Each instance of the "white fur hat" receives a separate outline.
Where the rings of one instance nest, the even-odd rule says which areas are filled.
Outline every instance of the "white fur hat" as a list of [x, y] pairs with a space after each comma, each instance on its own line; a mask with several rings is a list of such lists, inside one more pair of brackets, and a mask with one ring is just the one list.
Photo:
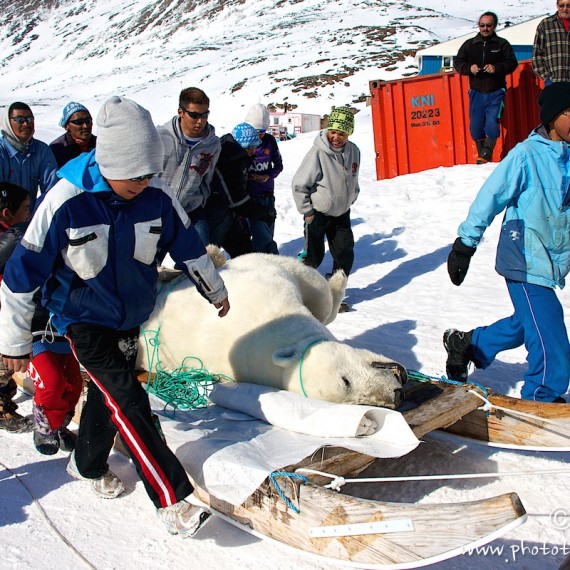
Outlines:
[[268, 111], [266, 107], [259, 103], [252, 106], [249, 110], [245, 118], [245, 122], [250, 124], [257, 130], [268, 130], [270, 123], [270, 116]]
[[97, 116], [97, 143], [95, 153], [95, 157], [102, 175], [106, 178], [114, 180], [124, 180], [162, 171], [163, 155], [163, 147], [158, 133], [149, 112], [132, 100], [123, 97], [113, 96], [104, 103]]

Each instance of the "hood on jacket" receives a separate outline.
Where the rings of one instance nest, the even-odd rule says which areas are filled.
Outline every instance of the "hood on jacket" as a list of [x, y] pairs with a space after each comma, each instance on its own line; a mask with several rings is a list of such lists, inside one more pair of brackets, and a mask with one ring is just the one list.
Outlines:
[[251, 159], [247, 153], [235, 139], [232, 133], [227, 133], [220, 138], [222, 148], [219, 160], [225, 161], [242, 160], [250, 161]]
[[95, 159], [95, 148], [88, 153], [84, 153], [66, 163], [57, 173], [59, 177], [69, 181], [69, 182], [87, 192], [96, 192], [111, 191], [110, 187], [100, 172], [99, 167]]
[[340, 162], [344, 163], [348, 155], [344, 151], [346, 144], [341, 148], [337, 149], [332, 147], [327, 137], [328, 129], [322, 129], [317, 136], [314, 141], [314, 145], [321, 149], [329, 155], [336, 158], [334, 159]]
[[541, 124], [533, 130], [526, 140], [525, 140], [518, 144], [544, 144], [552, 148], [552, 151], [562, 156], [569, 152], [569, 143], [562, 141], [555, 141], [550, 138], [547, 128]]
[[10, 145], [20, 152], [25, 153], [32, 143], [34, 139], [32, 135], [26, 142], [22, 142], [15, 134], [11, 125], [9, 113], [10, 105], [5, 107], [3, 112], [0, 116], [0, 130]]

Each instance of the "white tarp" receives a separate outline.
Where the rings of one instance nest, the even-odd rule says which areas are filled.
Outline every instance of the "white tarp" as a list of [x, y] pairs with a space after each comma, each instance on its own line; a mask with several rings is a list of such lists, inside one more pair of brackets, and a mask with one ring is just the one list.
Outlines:
[[[415, 449], [419, 442], [403, 417], [399, 412], [376, 407], [343, 405], [309, 399], [292, 393], [254, 385], [240, 384], [216, 385], [216, 394], [210, 395], [219, 403], [202, 410], [170, 413], [161, 411], [161, 402], [153, 397], [152, 402], [156, 412], [162, 415], [162, 426], [169, 445], [175, 452], [192, 478], [212, 495], [231, 504], [240, 505], [257, 489], [270, 473], [296, 463], [325, 446], [341, 447], [379, 458], [400, 457]], [[352, 437], [363, 423], [368, 431], [375, 422], [376, 427], [372, 435]], [[274, 421], [281, 427], [270, 425], [258, 417]], [[287, 419], [292, 421], [292, 431], [286, 428]], [[344, 438], [326, 434], [347, 434]], [[323, 436], [315, 435], [321, 426]], [[296, 433], [305, 430], [312, 434]], [[226, 408], [219, 405], [222, 400]]]

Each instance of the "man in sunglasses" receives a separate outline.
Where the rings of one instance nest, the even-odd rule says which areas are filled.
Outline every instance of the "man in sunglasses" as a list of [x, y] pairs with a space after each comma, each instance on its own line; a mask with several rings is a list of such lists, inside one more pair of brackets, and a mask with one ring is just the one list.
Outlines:
[[478, 153], [477, 164], [489, 162], [492, 158], [493, 150], [500, 133], [499, 121], [503, 108], [506, 89], [506, 76], [517, 68], [518, 63], [510, 43], [496, 34], [495, 30], [498, 23], [497, 15], [492, 12], [484, 12], [478, 20], [479, 33], [462, 44], [454, 61], [454, 69], [461, 74], [469, 76], [469, 102], [470, 134], [476, 145]]
[[59, 168], [60, 168], [70, 160], [77, 157], [82, 153], [91, 151], [96, 146], [96, 138], [92, 133], [92, 128], [93, 122], [92, 117], [88, 109], [80, 103], [74, 102], [70, 102], [64, 107], [59, 124], [66, 132], [61, 136], [56, 139], [49, 145], [53, 152]]
[[30, 211], [33, 211], [38, 192], [45, 193], [57, 182], [57, 164], [52, 151], [47, 144], [38, 140], [33, 137], [35, 130], [34, 116], [29, 106], [21, 102], [14, 102], [0, 114], [0, 181], [13, 183], [26, 189], [30, 196]]
[[532, 67], [535, 74], [544, 80], [545, 86], [555, 82], [570, 82], [570, 48], [568, 38], [570, 26], [570, 0], [557, 0], [557, 13], [544, 19], [538, 24], [534, 41], [532, 61]]
[[210, 241], [208, 225], [204, 211], [204, 206], [210, 194], [210, 185], [214, 172], [214, 168], [221, 150], [220, 140], [215, 134], [215, 129], [208, 121], [210, 101], [205, 92], [198, 88], [193, 87], [182, 90], [179, 96], [178, 114], [167, 123], [157, 128], [163, 145], [164, 152], [163, 171], [159, 176], [169, 184], [193, 223], [204, 244], [207, 245]]

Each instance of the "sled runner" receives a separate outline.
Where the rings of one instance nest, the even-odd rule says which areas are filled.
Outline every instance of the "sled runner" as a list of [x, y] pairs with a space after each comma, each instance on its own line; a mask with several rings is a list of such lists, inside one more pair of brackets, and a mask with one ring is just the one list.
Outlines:
[[[409, 381], [405, 388], [407, 402], [401, 410], [412, 427], [418, 422], [415, 416], [421, 416], [434, 405], [438, 410], [443, 401], [447, 402], [454, 401], [449, 398], [438, 398], [437, 390], [454, 393], [457, 403], [455, 411], [459, 413], [466, 406], [465, 394], [478, 399], [477, 409], [466, 413], [456, 422], [442, 423], [442, 427], [432, 429], [443, 429], [447, 432], [491, 446], [512, 449], [540, 451], [570, 451], [570, 404], [549, 403], [524, 400], [494, 393], [488, 388], [484, 394], [483, 388], [468, 384], [450, 384], [433, 378], [430, 382]], [[405, 412], [405, 406], [416, 399], [415, 392], [424, 395], [423, 400], [428, 399], [417, 411]]]
[[[570, 404], [549, 403], [529, 401], [492, 393], [488, 396], [489, 410], [479, 409], [469, 413], [459, 420], [445, 429], [447, 432], [474, 440], [492, 446], [514, 449], [544, 451], [570, 451]], [[481, 400], [481, 407], [486, 404]]]
[[300, 512], [296, 513], [284, 503], [275, 490], [267, 484], [262, 485], [245, 503], [237, 507], [216, 499], [197, 487], [195, 492], [215, 513], [244, 530], [273, 539], [309, 553], [364, 568], [418, 568], [465, 553], [470, 549], [491, 541], [526, 521], [526, 513], [517, 495], [513, 493], [479, 501], [436, 505], [437, 516], [434, 516], [434, 505], [423, 505], [374, 501], [349, 496], [310, 484], [298, 485], [291, 483], [284, 489], [296, 497]]

